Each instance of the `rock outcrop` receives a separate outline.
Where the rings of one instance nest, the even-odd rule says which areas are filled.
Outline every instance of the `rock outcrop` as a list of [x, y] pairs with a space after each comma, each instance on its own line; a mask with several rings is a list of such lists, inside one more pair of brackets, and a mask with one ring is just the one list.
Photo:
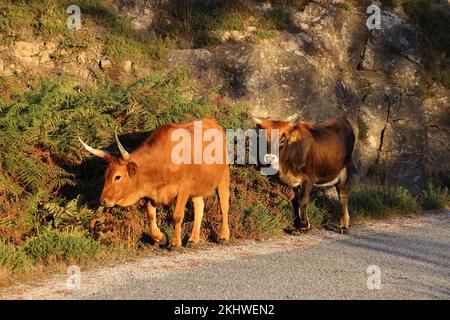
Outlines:
[[216, 84], [221, 83], [227, 95], [237, 100], [247, 102], [252, 113], [260, 116], [282, 119], [298, 113], [305, 121], [318, 121], [340, 114], [345, 114], [363, 127], [364, 133], [359, 142], [355, 165], [362, 180], [372, 175], [391, 185], [403, 185], [416, 194], [422, 189], [426, 181], [426, 170], [430, 167], [437, 171], [450, 169], [450, 148], [445, 142], [450, 131], [449, 91], [441, 88], [439, 95], [422, 100], [420, 89], [420, 65], [423, 55], [423, 49], [416, 30], [395, 14], [383, 10], [381, 17], [381, 30], [368, 30], [365, 23], [367, 18], [364, 10], [343, 11], [328, 1], [313, 1], [292, 16], [296, 32], [280, 31], [271, 39], [255, 43], [247, 41], [229, 41], [209, 49], [174, 50], [170, 55], [171, 64], [182, 64], [187, 66], [199, 81]]

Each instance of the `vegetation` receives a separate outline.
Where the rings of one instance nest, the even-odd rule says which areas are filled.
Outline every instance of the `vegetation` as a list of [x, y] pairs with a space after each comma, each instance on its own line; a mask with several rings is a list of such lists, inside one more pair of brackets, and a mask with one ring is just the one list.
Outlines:
[[86, 238], [86, 234], [79, 232], [62, 232], [48, 227], [48, 229], [34, 237], [28, 239], [24, 246], [24, 250], [28, 256], [35, 261], [48, 262], [52, 260], [59, 260], [71, 262], [77, 262], [94, 257], [98, 252], [100, 248], [99, 243], [90, 238]]
[[366, 142], [368, 138], [369, 134], [369, 127], [367, 123], [362, 119], [359, 116], [357, 120], [358, 132], [358, 139], [364, 142]]
[[217, 44], [221, 42], [220, 34], [224, 31], [239, 31], [245, 33], [250, 26], [254, 29], [250, 38], [256, 41], [269, 38], [273, 36], [272, 30], [281, 29], [290, 29], [292, 26], [290, 8], [294, 7], [299, 8], [304, 7], [309, 1], [300, 0], [296, 1], [273, 1], [265, 2], [257, 1], [265, 4], [270, 3], [270, 7], [266, 10], [255, 10], [250, 7], [248, 1], [240, 0], [232, 0], [224, 1], [214, 0], [203, 2], [188, 0], [173, 0], [167, 2], [166, 7], [167, 10], [173, 18], [171, 22], [163, 24], [159, 27], [162, 34], [192, 38], [196, 47], [208, 46]]
[[419, 207], [415, 198], [403, 187], [371, 186], [354, 186], [352, 193], [350, 205], [350, 210], [354, 218], [385, 218], [396, 215], [414, 213], [419, 211]]
[[24, 270], [27, 265], [29, 264], [29, 260], [23, 249], [15, 246], [4, 241], [5, 240], [0, 240], [0, 269], [4, 269], [10, 271], [19, 271]]
[[421, 205], [424, 209], [441, 209], [445, 207], [450, 201], [450, 196], [449, 196], [447, 187], [441, 188], [432, 186], [434, 185], [429, 184], [425, 190], [423, 190], [419, 197], [419, 201]]
[[[114, 8], [105, 1], [95, 0], [63, 1], [52, 0], [34, 1], [21, 0], [12, 2], [0, 3], [0, 32], [1, 36], [0, 43], [10, 43], [11, 41], [24, 40], [31, 38], [39, 38], [43, 40], [57, 40], [59, 49], [69, 50], [76, 52], [82, 49], [91, 48], [91, 44], [99, 41], [103, 48], [103, 55], [114, 62], [119, 63], [126, 59], [133, 59], [136, 63], [157, 60], [163, 56], [166, 48], [169, 44], [167, 40], [156, 36], [155, 32], [148, 30], [136, 30], [128, 19], [119, 16]], [[75, 33], [66, 27], [67, 16], [66, 12], [67, 6], [75, 4], [82, 8], [82, 29]]]
[[353, 5], [351, 3], [343, 1], [344, 2], [340, 2], [336, 3], [336, 6], [344, 10], [349, 11], [353, 9]]

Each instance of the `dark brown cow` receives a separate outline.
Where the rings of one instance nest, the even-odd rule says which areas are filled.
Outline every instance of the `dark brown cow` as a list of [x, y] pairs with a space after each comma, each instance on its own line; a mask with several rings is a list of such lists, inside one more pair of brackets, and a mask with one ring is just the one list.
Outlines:
[[[199, 241], [204, 205], [203, 197], [211, 195], [216, 191], [219, 197], [222, 216], [222, 228], [219, 236], [220, 240], [228, 240], [230, 234], [228, 224], [229, 194], [229, 170], [226, 160], [226, 152], [223, 152], [223, 160], [208, 164], [203, 161], [199, 163], [194, 161], [194, 152], [204, 152], [208, 145], [202, 141], [200, 149], [193, 149], [188, 156], [190, 163], [174, 163], [172, 152], [179, 142], [173, 139], [173, 133], [178, 129], [191, 135], [191, 145], [194, 146], [194, 122], [165, 125], [159, 128], [135, 150], [129, 154], [123, 147], [116, 134], [117, 142], [121, 155], [113, 154], [92, 148], [80, 140], [86, 150], [107, 160], [109, 164], [104, 176], [105, 182], [100, 201], [107, 207], [118, 206], [131, 206], [144, 197], [150, 199], [147, 208], [151, 236], [155, 241], [160, 242], [164, 240], [164, 235], [159, 229], [156, 222], [156, 206], [176, 203], [173, 215], [175, 229], [171, 245], [175, 247], [181, 247], [181, 225], [183, 221], [185, 206], [189, 198], [193, 200], [194, 210], [194, 225], [189, 242], [195, 243]], [[211, 129], [220, 135], [218, 143], [226, 150], [226, 136], [223, 130], [214, 119], [201, 119], [201, 134]]]
[[346, 233], [349, 223], [348, 203], [352, 155], [355, 143], [355, 136], [352, 126], [345, 117], [337, 117], [314, 124], [296, 121], [294, 123], [281, 121], [274, 121], [267, 119], [254, 118], [255, 122], [267, 131], [268, 141], [273, 129], [278, 129], [279, 139], [279, 149], [278, 172], [282, 181], [295, 189], [296, 196], [293, 201], [295, 216], [294, 224], [299, 231], [306, 231], [310, 229], [310, 225], [307, 213], [310, 193], [314, 186], [320, 186], [335, 185], [338, 191], [341, 209], [340, 227], [341, 233]]

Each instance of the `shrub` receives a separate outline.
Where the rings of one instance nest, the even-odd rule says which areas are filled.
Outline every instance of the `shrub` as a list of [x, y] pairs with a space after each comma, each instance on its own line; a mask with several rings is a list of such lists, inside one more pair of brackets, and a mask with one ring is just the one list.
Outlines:
[[74, 261], [81, 262], [87, 259], [92, 258], [99, 252], [100, 247], [99, 243], [90, 238], [87, 238], [85, 234], [80, 232], [63, 232], [49, 228], [36, 236], [28, 239], [24, 245], [24, 249], [26, 253], [31, 259], [45, 263], [56, 260], [57, 261]]
[[353, 9], [353, 5], [351, 3], [345, 2], [339, 2], [335, 4], [337, 5], [336, 6], [344, 10], [349, 11]]
[[439, 177], [442, 183], [448, 188], [450, 188], [450, 171], [442, 171], [439, 173]]
[[446, 187], [442, 188], [435, 187], [431, 184], [428, 184], [425, 190], [423, 190], [419, 197], [419, 202], [423, 209], [431, 210], [432, 209], [442, 209], [447, 205], [450, 200], [448, 193], [448, 189]]
[[328, 210], [326, 209], [331, 209], [323, 205], [324, 203], [315, 199], [314, 199], [309, 203], [308, 208], [308, 216], [310, 224], [313, 227], [320, 227], [323, 223], [325, 218], [328, 217]]
[[352, 188], [352, 192], [350, 197], [349, 204], [350, 216], [357, 218], [385, 218], [394, 215], [412, 213], [416, 212], [419, 210], [416, 199], [405, 188], [401, 187], [373, 186], [361, 186], [357, 185]]
[[12, 244], [8, 244], [8, 243], [0, 239], [0, 269], [3, 268], [9, 271], [20, 271], [25, 269], [30, 262], [28, 258], [23, 249]]
[[274, 214], [270, 208], [264, 206], [257, 204], [251, 207], [247, 207], [243, 212], [241, 218], [241, 225], [245, 228], [245, 232], [253, 237], [260, 238], [266, 235], [270, 235], [281, 231], [282, 227], [285, 225], [285, 221], [284, 217], [280, 214]]
[[266, 13], [265, 16], [266, 19], [269, 24], [274, 29], [288, 29], [292, 23], [292, 18], [290, 13], [287, 9], [280, 7], [275, 7]]

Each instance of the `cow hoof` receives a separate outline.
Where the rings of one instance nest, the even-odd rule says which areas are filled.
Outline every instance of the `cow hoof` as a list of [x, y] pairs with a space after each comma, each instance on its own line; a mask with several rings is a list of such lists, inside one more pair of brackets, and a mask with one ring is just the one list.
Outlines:
[[171, 245], [167, 246], [167, 248], [169, 251], [176, 252], [182, 252], [183, 250], [184, 249], [180, 246], [176, 246]]
[[292, 236], [297, 236], [297, 237], [302, 235], [304, 233], [300, 230], [293, 230], [291, 233]]
[[186, 248], [189, 248], [194, 249], [200, 247], [200, 243], [197, 241], [198, 242], [192, 241], [189, 240], [186, 244]]
[[348, 228], [340, 228], [340, 232], [342, 235], [346, 235], [350, 233], [349, 232]]
[[158, 242], [157, 242], [160, 248], [165, 248], [169, 246], [168, 238], [167, 235], [164, 234], [164, 236], [162, 240]]
[[222, 245], [226, 245], [228, 243], [229, 239], [223, 238], [218, 238], [217, 240], [217, 244]]

